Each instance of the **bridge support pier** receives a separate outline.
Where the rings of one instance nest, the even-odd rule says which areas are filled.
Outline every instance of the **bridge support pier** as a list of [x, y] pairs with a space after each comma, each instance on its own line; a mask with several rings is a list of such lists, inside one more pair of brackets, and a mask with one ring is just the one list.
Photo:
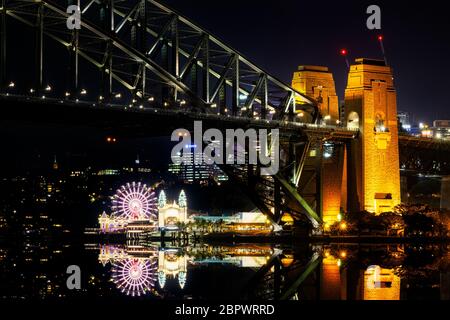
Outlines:
[[325, 229], [334, 223], [339, 220], [339, 216], [345, 205], [342, 195], [345, 195], [347, 187], [344, 182], [344, 178], [345, 149], [343, 145], [329, 144], [325, 144], [323, 148], [323, 156], [321, 168], [320, 190], [321, 198], [320, 200], [321, 204], [320, 208], [322, 213], [322, 221], [323, 219]]

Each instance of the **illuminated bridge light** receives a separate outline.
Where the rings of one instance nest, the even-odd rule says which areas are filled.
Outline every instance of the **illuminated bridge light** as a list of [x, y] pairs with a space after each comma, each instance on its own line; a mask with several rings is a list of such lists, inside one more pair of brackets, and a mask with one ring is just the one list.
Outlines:
[[53, 90], [52, 89], [50, 85], [47, 85], [45, 89], [45, 91], [49, 92], [49, 91]]
[[15, 87], [15, 83], [14, 82], [10, 82], [8, 85], [9, 88], [14, 88]]
[[80, 95], [86, 95], [87, 93], [88, 92], [84, 89], [82, 89], [80, 93], [82, 94]]

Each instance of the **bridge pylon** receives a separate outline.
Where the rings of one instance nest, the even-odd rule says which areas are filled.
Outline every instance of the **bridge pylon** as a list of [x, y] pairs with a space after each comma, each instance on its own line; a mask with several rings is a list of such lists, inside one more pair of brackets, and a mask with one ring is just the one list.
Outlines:
[[385, 65], [385, 61], [360, 58], [350, 67], [345, 95], [344, 120], [347, 127], [359, 128], [360, 132], [359, 138], [350, 142], [349, 163], [349, 171], [348, 188], [349, 201], [348, 206], [349, 211], [358, 211], [365, 210], [370, 212], [379, 213], [391, 211], [395, 205], [400, 204], [400, 178], [396, 94], [391, 67]]

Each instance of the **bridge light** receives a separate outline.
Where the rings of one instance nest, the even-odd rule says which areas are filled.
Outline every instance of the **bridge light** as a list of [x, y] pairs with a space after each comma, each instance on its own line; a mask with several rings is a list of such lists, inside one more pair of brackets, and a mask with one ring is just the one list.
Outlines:
[[143, 105], [140, 105], [139, 108], [142, 109], [144, 108]]
[[244, 94], [240, 94], [239, 97], [240, 100], [246, 100], [248, 96]]
[[34, 93], [35, 91], [32, 87], [29, 91], [30, 93]]
[[147, 99], [149, 102], [153, 102], [154, 101], [154, 97], [150, 97]]
[[40, 98], [45, 99], [46, 98], [45, 95], [41, 95], [43, 96]]
[[164, 102], [163, 106], [164, 104], [164, 107], [168, 107], [169, 105], [169, 103], [168, 102]]
[[298, 113], [297, 116], [301, 118], [304, 117], [304, 113], [302, 112]]
[[65, 97], [69, 97], [71, 95], [70, 92], [65, 92]]
[[341, 123], [341, 121], [340, 120], [336, 120], [336, 123], [337, 125]]
[[86, 95], [87, 93], [86, 89], [82, 89], [80, 93], [82, 94], [80, 95]]
[[104, 98], [101, 94], [98, 99], [101, 101], [105, 99]]
[[49, 92], [49, 91], [53, 90], [52, 89], [50, 85], [47, 85], [45, 89], [45, 91]]
[[186, 101], [185, 100], [181, 100], [180, 103], [181, 107], [182, 106], [186, 104]]
[[136, 99], [132, 99], [132, 103], [136, 103], [138, 101]]
[[9, 88], [14, 88], [15, 87], [15, 83], [14, 82], [10, 82], [8, 85]]
[[341, 259], [342, 258], [346, 258], [347, 256], [347, 252], [345, 251], [341, 251], [340, 254]]
[[117, 93], [113, 96], [118, 99], [122, 97], [121, 93]]
[[331, 119], [331, 116], [330, 115], [326, 115], [326, 117], [325, 115], [323, 119], [326, 121]]
[[211, 103], [211, 108], [216, 108], [217, 106], [216, 102], [215, 104], [214, 102], [212, 105]]

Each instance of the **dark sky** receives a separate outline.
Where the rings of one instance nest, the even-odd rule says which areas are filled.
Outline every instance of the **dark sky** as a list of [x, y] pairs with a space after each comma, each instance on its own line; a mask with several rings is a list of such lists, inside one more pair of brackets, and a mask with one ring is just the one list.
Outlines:
[[414, 113], [416, 121], [431, 121], [438, 118], [450, 119], [450, 104], [448, 100], [448, 92], [450, 88], [450, 22], [444, 1], [367, 1], [253, 0], [228, 0], [224, 1], [204, 0], [163, 0], [171, 7], [190, 18], [230, 45], [267, 71], [289, 83], [294, 70], [302, 64], [324, 65], [329, 67], [334, 74], [339, 97], [342, 98], [346, 82], [346, 67], [344, 59], [338, 54], [340, 48], [347, 48], [351, 59], [362, 57], [381, 58], [381, 52], [376, 36], [381, 32], [368, 30], [366, 26], [366, 8], [371, 4], [380, 5], [382, 13], [382, 31], [389, 64], [394, 68], [396, 86], [398, 93], [398, 109]]

